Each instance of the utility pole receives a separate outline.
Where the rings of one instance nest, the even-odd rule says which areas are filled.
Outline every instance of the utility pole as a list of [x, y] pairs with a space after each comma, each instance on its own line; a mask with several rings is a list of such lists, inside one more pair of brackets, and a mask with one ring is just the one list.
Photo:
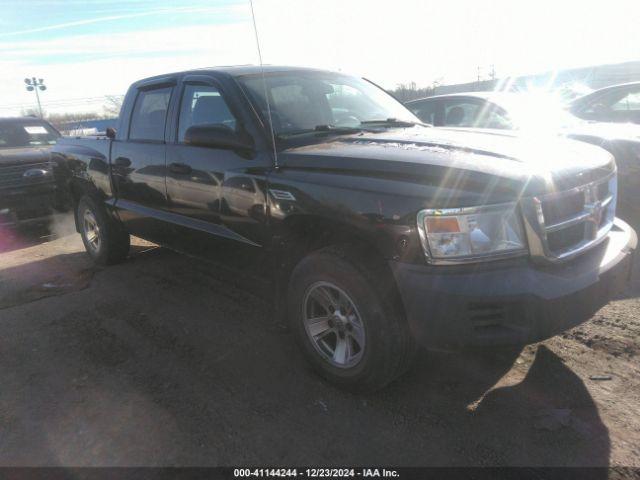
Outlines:
[[496, 75], [495, 66], [493, 63], [491, 66], [490, 74], [490, 78], [491, 80], [495, 80], [496, 79]]
[[477, 83], [480, 84], [481, 78], [481, 67], [479, 66], [477, 66]]
[[38, 90], [44, 91], [47, 87], [44, 84], [44, 80], [41, 78], [37, 80], [35, 76], [30, 79], [28, 78], [23, 79], [26, 85], [26, 91], [35, 91], [38, 107], [39, 113], [41, 118], [43, 118], [43, 113], [39, 96]]

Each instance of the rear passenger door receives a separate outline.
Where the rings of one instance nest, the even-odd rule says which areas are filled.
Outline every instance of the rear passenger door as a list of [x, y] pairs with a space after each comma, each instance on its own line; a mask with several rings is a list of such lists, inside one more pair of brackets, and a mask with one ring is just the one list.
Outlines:
[[165, 135], [168, 113], [174, 87], [165, 83], [158, 85], [149, 85], [137, 90], [126, 131], [120, 134], [125, 137], [113, 142], [112, 151], [112, 176], [117, 195], [116, 206], [120, 217], [132, 234], [151, 240], [163, 241], [167, 231], [165, 222], [162, 217], [167, 207], [165, 158], [166, 154]]

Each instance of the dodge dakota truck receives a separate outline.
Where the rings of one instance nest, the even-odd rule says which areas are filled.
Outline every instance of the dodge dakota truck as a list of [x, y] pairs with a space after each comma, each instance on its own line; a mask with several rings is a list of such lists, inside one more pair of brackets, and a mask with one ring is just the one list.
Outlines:
[[537, 342], [587, 320], [628, 283], [637, 237], [632, 228], [615, 217], [617, 183], [615, 161], [607, 151], [581, 142], [553, 137], [536, 139], [433, 128], [424, 124], [400, 103], [367, 79], [313, 69], [241, 66], [189, 71], [144, 79], [133, 84], [126, 95], [117, 127], [101, 139], [62, 139], [53, 150], [54, 159], [65, 166], [67, 189], [74, 200], [76, 225], [90, 256], [100, 265], [125, 260], [131, 234], [244, 273], [250, 271], [266, 279], [276, 314], [285, 317], [304, 355], [320, 374], [335, 384], [353, 390], [371, 390], [384, 386], [407, 369], [418, 345], [434, 349], [491, 348]]
[[10, 225], [46, 222], [54, 207], [64, 208], [60, 192], [56, 187], [56, 171], [50, 159], [50, 149], [60, 136], [59, 132], [47, 122], [33, 117], [0, 119], [0, 227]]

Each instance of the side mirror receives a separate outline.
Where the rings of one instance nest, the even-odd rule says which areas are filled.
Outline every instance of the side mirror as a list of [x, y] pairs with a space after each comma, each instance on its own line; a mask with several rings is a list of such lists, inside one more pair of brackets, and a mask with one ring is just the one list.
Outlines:
[[252, 140], [245, 132], [237, 133], [225, 125], [219, 124], [204, 124], [190, 126], [185, 133], [184, 143], [189, 145], [214, 148], [234, 150], [248, 150], [253, 149], [254, 145]]
[[105, 132], [107, 137], [107, 138], [112, 139], [112, 140], [116, 138], [116, 131], [115, 129], [111, 127], [107, 127]]

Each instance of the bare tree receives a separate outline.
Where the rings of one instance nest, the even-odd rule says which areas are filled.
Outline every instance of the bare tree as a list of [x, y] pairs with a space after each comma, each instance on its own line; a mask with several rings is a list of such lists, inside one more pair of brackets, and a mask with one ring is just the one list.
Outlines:
[[[37, 109], [35, 108], [27, 108], [21, 110], [21, 116], [26, 117], [40, 117], [40, 115]], [[43, 110], [43, 114], [46, 115], [46, 111]]]
[[428, 87], [418, 87], [414, 81], [407, 84], [398, 84], [395, 89], [390, 91], [390, 93], [403, 103], [411, 100], [430, 96], [434, 94], [435, 88], [438, 82], [434, 82], [432, 86]]
[[103, 107], [104, 113], [106, 118], [111, 118], [119, 116], [123, 101], [124, 97], [120, 95], [106, 95], [105, 98], [105, 104]]
[[94, 120], [98, 120], [102, 118], [102, 115], [92, 112], [78, 112], [76, 113], [59, 113], [45, 114], [45, 119], [51, 123], [55, 127], [60, 130], [67, 130], [66, 125], [76, 123]]

